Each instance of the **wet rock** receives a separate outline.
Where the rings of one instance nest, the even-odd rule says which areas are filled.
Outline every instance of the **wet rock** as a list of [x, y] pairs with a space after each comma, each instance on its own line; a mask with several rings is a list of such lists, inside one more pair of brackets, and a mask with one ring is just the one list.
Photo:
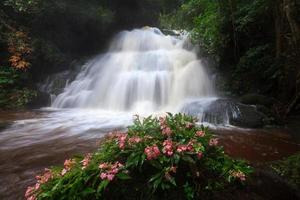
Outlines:
[[230, 124], [236, 126], [247, 128], [259, 128], [263, 127], [264, 123], [264, 119], [267, 117], [262, 113], [257, 111], [255, 106], [252, 106], [240, 104], [236, 104], [236, 105], [239, 111], [238, 115], [235, 117], [231, 117], [230, 120]]
[[183, 107], [182, 112], [196, 117], [202, 122], [207, 122], [216, 125], [232, 125], [245, 128], [260, 128], [265, 125], [265, 121], [268, 117], [263, 113], [258, 111], [255, 106], [248, 105], [242, 104], [233, 100], [229, 99], [216, 99], [214, 100], [203, 100], [192, 102], [188, 104]]

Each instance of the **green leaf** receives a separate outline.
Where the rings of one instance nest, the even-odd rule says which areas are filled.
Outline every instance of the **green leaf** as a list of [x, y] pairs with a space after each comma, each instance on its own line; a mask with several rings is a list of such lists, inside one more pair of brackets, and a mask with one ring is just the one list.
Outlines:
[[162, 172], [160, 172], [151, 177], [152, 178], [148, 181], [151, 182], [152, 182], [162, 176]]
[[87, 196], [96, 192], [95, 189], [89, 187], [85, 189], [84, 190], [82, 193], [83, 196]]
[[152, 166], [156, 168], [161, 170], [162, 169], [162, 165], [157, 161], [155, 160], [151, 160], [150, 163]]
[[116, 175], [118, 179], [123, 180], [128, 180], [132, 178], [126, 173], [120, 173]]
[[184, 161], [194, 164], [196, 163], [192, 157], [188, 155], [184, 155], [182, 158]]
[[97, 192], [98, 193], [102, 193], [106, 188], [110, 182], [109, 180], [105, 180], [101, 181], [101, 182], [98, 187]]

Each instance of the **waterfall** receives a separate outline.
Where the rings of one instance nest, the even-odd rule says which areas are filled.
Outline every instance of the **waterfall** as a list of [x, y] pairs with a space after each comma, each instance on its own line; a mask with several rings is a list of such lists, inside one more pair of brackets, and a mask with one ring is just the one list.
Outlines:
[[102, 109], [116, 111], [146, 111], [153, 112], [165, 110], [174, 110], [187, 99], [204, 97], [208, 97], [214, 94], [213, 88], [204, 67], [198, 59], [195, 51], [185, 48], [188, 43], [188, 38], [186, 34], [176, 36], [164, 35], [159, 29], [147, 27], [142, 29], [135, 29], [131, 31], [124, 31], [118, 34], [113, 40], [107, 53], [100, 55], [86, 63], [83, 68], [74, 81], [67, 86], [62, 93], [58, 95], [52, 104], [52, 107], [59, 108], [83, 108]]

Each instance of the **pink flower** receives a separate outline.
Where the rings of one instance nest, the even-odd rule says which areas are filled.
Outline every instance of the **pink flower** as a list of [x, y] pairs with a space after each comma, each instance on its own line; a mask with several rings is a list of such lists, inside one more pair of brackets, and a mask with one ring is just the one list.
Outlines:
[[217, 146], [218, 144], [218, 139], [216, 138], [212, 139], [210, 139], [209, 144], [209, 146]]
[[167, 123], [166, 118], [160, 117], [159, 119], [160, 125], [162, 132], [162, 134], [167, 136], [171, 136], [172, 132], [171, 128], [167, 126]]
[[190, 129], [194, 127], [194, 124], [190, 122], [187, 122], [185, 126], [187, 129]]
[[200, 159], [203, 157], [203, 153], [202, 152], [198, 152], [200, 153], [197, 153], [197, 158]]
[[107, 174], [105, 173], [101, 173], [100, 176], [101, 179], [103, 180], [107, 178]]
[[79, 163], [82, 163], [83, 166], [82, 169], [88, 168], [87, 167], [89, 164], [92, 157], [92, 156], [90, 153], [86, 155], [85, 158]]
[[67, 159], [66, 161], [65, 159], [64, 166], [65, 168], [69, 170], [70, 170], [75, 163], [75, 160], [73, 159]]
[[139, 143], [143, 140], [139, 137], [131, 137], [133, 138], [129, 138], [128, 141], [129, 144], [134, 144]]
[[115, 165], [118, 165], [116, 166], [120, 168], [123, 167], [125, 166], [119, 162], [116, 162]]
[[28, 199], [27, 197], [27, 200], [37, 200], [37, 199], [34, 195], [32, 197], [31, 195]]
[[111, 181], [114, 179], [115, 175], [119, 172], [122, 167], [124, 167], [124, 165], [119, 162], [114, 162], [116, 163], [111, 164], [113, 163], [103, 163], [99, 165], [99, 168], [104, 171], [100, 174], [100, 177], [102, 180], [106, 180], [104, 179]]
[[117, 168], [114, 169], [113, 170], [112, 168], [111, 173], [116, 174], [119, 172], [119, 169]]
[[176, 166], [172, 166], [170, 169], [171, 172], [176, 173], [177, 169], [177, 167]]
[[36, 183], [35, 186], [35, 190], [38, 190], [40, 187], [40, 183]]
[[160, 151], [158, 147], [155, 145], [153, 146], [153, 150], [156, 156], [159, 156], [160, 155]]
[[204, 137], [205, 136], [205, 132], [203, 131], [197, 131], [196, 134], [196, 136], [200, 137]]
[[173, 144], [172, 140], [165, 140], [163, 143], [163, 148], [162, 152], [168, 156], [172, 156], [173, 154]]
[[125, 145], [126, 141], [128, 135], [126, 134], [119, 134], [118, 139], [119, 148], [123, 150], [125, 149]]
[[33, 187], [28, 187], [26, 191], [25, 196], [27, 199], [33, 195], [35, 191], [35, 188]]
[[105, 169], [109, 167], [107, 163], [103, 163], [99, 165], [100, 170], [101, 169]]
[[179, 152], [179, 153], [187, 151], [187, 145], [179, 145], [177, 148], [177, 152]]
[[69, 159], [65, 160], [64, 164], [64, 168], [61, 173], [62, 177], [63, 176], [69, 171], [70, 171], [73, 166], [76, 162], [74, 159]]
[[36, 176], [37, 182], [37, 183], [42, 184], [46, 183], [47, 182], [51, 179], [53, 178], [53, 174], [51, 170], [46, 168], [45, 171], [45, 173], [44, 174], [40, 176]]
[[159, 117], [159, 121], [161, 126], [165, 126], [166, 124], [166, 118], [164, 117]]
[[148, 160], [156, 159], [160, 154], [160, 151], [158, 147], [156, 146], [158, 145], [152, 145], [154, 146], [146, 147], [144, 151], [144, 152], [146, 155]]
[[162, 134], [166, 136], [171, 136], [172, 132], [172, 131], [170, 127], [166, 127], [162, 130]]
[[187, 144], [187, 150], [189, 151], [193, 151], [194, 150], [193, 146], [195, 142], [196, 141], [192, 140], [188, 142], [190, 143]]
[[108, 174], [107, 177], [108, 180], [111, 181], [114, 179], [115, 175], [113, 174]]
[[245, 181], [246, 179], [246, 175], [242, 172], [238, 170], [239, 171], [233, 171], [229, 174], [232, 176], [236, 178], [240, 179], [240, 181]]
[[63, 176], [67, 173], [67, 170], [64, 168], [61, 173], [62, 177]]

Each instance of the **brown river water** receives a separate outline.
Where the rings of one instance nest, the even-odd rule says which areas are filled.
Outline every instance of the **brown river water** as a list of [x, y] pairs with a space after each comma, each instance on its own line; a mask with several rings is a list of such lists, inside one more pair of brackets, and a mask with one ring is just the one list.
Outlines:
[[[76, 111], [68, 110], [61, 111], [49, 110], [38, 110], [34, 111], [6, 112], [0, 112], [0, 200], [13, 200], [24, 199], [24, 193], [27, 186], [33, 184], [35, 175], [41, 172], [44, 168], [62, 164], [64, 160], [78, 154], [91, 152], [97, 148], [98, 141], [109, 131], [123, 129], [132, 122], [132, 115], [127, 113], [115, 114], [102, 112], [77, 110]], [[246, 159], [252, 162], [263, 162], [276, 160], [292, 154], [300, 150], [300, 142], [292, 137], [291, 130], [287, 128], [255, 130], [235, 128], [214, 128], [214, 130], [227, 153], [236, 158], [241, 158]]]

